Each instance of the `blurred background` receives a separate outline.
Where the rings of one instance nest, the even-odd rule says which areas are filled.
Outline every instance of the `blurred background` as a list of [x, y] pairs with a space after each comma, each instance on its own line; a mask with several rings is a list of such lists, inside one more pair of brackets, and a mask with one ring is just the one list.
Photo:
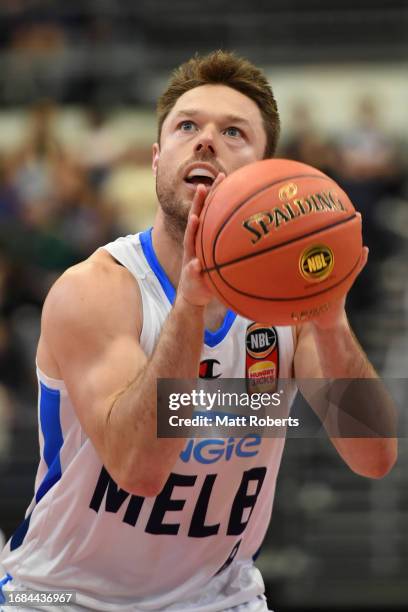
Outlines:
[[[19, 523], [32, 496], [37, 459], [35, 354], [42, 303], [52, 283], [65, 268], [85, 258], [99, 246], [118, 236], [139, 231], [151, 223], [155, 207], [155, 190], [150, 168], [151, 146], [156, 136], [154, 105], [173, 68], [193, 54], [223, 48], [241, 53], [265, 69], [278, 101], [282, 119], [282, 136], [278, 155], [315, 165], [340, 182], [363, 215], [364, 239], [370, 250], [369, 263], [349, 295], [348, 310], [355, 332], [374, 365], [385, 376], [408, 377], [408, 3], [404, 0], [234, 0], [208, 0], [203, 4], [186, 0], [82, 0], [63, 3], [49, 0], [0, 0], [0, 491], [0, 536], [9, 537]], [[408, 599], [407, 473], [408, 464], [406, 440], [401, 440], [399, 460], [391, 475], [380, 481], [368, 481], [349, 472], [325, 439], [287, 441], [272, 522], [259, 562], [265, 578], [270, 604], [276, 612], [303, 610], [407, 610]]]

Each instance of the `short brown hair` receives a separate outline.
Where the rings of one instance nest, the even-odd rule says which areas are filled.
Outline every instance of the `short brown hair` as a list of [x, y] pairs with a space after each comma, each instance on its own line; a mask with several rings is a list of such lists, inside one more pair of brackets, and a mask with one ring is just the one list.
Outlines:
[[238, 57], [235, 53], [218, 50], [203, 56], [196, 55], [192, 58], [178, 67], [173, 73], [167, 88], [160, 97], [157, 105], [159, 142], [163, 123], [180, 96], [190, 90], [203, 85], [212, 84], [222, 84], [235, 89], [254, 101], [260, 110], [262, 117], [267, 140], [264, 157], [273, 157], [276, 148], [280, 130], [280, 121], [276, 102], [270, 86], [263, 72], [246, 59]]

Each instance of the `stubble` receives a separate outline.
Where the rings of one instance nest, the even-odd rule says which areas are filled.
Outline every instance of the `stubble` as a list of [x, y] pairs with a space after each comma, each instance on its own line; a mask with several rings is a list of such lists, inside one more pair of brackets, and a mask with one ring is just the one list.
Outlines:
[[156, 181], [156, 192], [159, 204], [163, 212], [164, 224], [166, 230], [171, 238], [179, 244], [183, 239], [187, 224], [189, 211], [191, 205], [191, 201], [187, 201], [177, 196], [175, 184], [171, 177], [167, 175], [165, 170], [163, 170], [159, 167], [157, 172]]

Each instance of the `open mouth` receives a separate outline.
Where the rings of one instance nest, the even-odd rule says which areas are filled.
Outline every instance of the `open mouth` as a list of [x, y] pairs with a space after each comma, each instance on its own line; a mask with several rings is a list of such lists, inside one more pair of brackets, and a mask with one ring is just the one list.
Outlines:
[[194, 185], [203, 184], [209, 186], [213, 184], [214, 180], [209, 177], [202, 175], [203, 176], [186, 177], [185, 181], [190, 184], [196, 184]]
[[190, 171], [186, 177], [184, 178], [185, 182], [189, 183], [194, 185], [203, 184], [210, 187], [214, 183], [216, 176], [213, 172], [205, 168], [197, 167]]

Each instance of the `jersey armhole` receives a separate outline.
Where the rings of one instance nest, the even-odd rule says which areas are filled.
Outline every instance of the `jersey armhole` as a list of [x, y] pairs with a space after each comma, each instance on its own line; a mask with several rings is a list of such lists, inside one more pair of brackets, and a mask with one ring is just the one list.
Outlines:
[[55, 390], [62, 391], [66, 391], [66, 387], [63, 379], [56, 379], [49, 376], [42, 370], [40, 368], [38, 365], [37, 359], [35, 362], [36, 366], [36, 370], [38, 379], [41, 382], [50, 389]]
[[146, 306], [146, 301], [144, 293], [143, 288], [137, 276], [125, 263], [120, 260], [118, 255], [112, 252], [106, 245], [97, 250], [104, 250], [111, 258], [113, 262], [119, 265], [127, 270], [137, 284], [138, 290], [140, 297], [140, 327], [139, 342], [141, 345], [143, 333], [144, 327], [144, 313]]

